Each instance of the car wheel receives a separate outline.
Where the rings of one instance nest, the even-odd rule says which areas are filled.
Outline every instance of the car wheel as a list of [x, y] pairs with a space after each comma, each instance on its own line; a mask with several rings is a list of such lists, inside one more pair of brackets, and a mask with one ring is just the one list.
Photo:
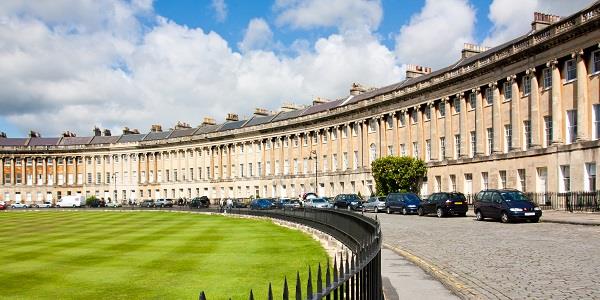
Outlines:
[[444, 212], [442, 208], [438, 208], [436, 212], [438, 218], [443, 218], [445, 216]]
[[422, 207], [419, 207], [417, 211], [417, 214], [420, 216], [424, 216], [424, 212]]
[[35, 205], [35, 208], [39, 208], [39, 205]]
[[378, 212], [378, 207], [375, 207], [374, 209], [374, 213], [378, 213], [379, 211]]
[[388, 208], [387, 206], [386, 211], [387, 214], [391, 214], [392, 212], [389, 206]]
[[534, 218], [530, 220], [532, 221], [530, 222], [537, 223], [540, 221], [540, 218]]
[[74, 203], [72, 207], [75, 208], [76, 206]]
[[406, 208], [402, 208], [402, 212], [401, 210], [402, 215], [407, 215], [408, 213], [407, 209]]
[[483, 221], [484, 219], [483, 215], [482, 215], [481, 211], [477, 210], [476, 213], [476, 220], [479, 221]]
[[336, 205], [334, 205], [334, 209], [338, 209], [338, 206]]
[[349, 204], [347, 207], [347, 210], [351, 210], [351, 206]]
[[506, 212], [502, 212], [501, 217], [501, 222], [504, 223], [509, 223], [510, 221], [510, 220], [507, 213]]

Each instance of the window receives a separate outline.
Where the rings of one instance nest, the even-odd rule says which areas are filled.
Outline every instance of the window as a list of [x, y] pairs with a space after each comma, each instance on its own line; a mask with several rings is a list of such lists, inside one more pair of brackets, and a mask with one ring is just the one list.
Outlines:
[[101, 174], [102, 173], [98, 172], [96, 174], [96, 184], [100, 184], [101, 182]]
[[470, 109], [476, 109], [476, 93], [470, 93], [469, 96], [469, 103]]
[[527, 191], [526, 186], [526, 173], [525, 169], [518, 169], [517, 172], [519, 183], [519, 188], [522, 192], [526, 192]]
[[576, 137], [577, 133], [577, 111], [575, 110], [570, 110], [566, 112], [567, 114], [566, 127], [567, 125], [566, 136], [566, 144], [570, 144], [574, 142], [575, 142]]
[[530, 94], [531, 92], [531, 83], [530, 76], [524, 76], [522, 79], [523, 92], [523, 96], [526, 96]]
[[331, 131], [331, 140], [336, 140], [337, 138], [337, 128], [333, 128]]
[[258, 176], [262, 176], [263, 174], [262, 166], [262, 162], [258, 161], [260, 162], [257, 162], [257, 172]]
[[592, 115], [593, 113], [592, 120], [592, 140], [596, 140], [600, 138], [600, 104], [594, 104], [592, 110]]
[[596, 166], [595, 162], [590, 162], [592, 163], [586, 163], [585, 166], [586, 175], [585, 177], [586, 179], [584, 183], [586, 192], [587, 191], [596, 191]]
[[[294, 175], [297, 175], [298, 174], [298, 170], [299, 166], [298, 159], [294, 158], [293, 163], [293, 169]], [[251, 167], [251, 164], [250, 165]]]
[[446, 106], [445, 102], [440, 102], [438, 105], [439, 114], [441, 118], [445, 117], [445, 110]]
[[445, 159], [446, 155], [446, 146], [445, 137], [440, 137], [440, 155], [439, 159], [441, 160]]
[[370, 119], [368, 123], [368, 133], [372, 133], [376, 131], [376, 121], [374, 119]]
[[[243, 177], [242, 178], [245, 176], [244, 171], [244, 164], [239, 164], [239, 177]], [[189, 170], [192, 171], [192, 169]]]
[[464, 188], [463, 193], [469, 195], [473, 194], [473, 187], [472, 183], [473, 181], [473, 177], [471, 173], [467, 173], [465, 174], [464, 175]]
[[600, 72], [600, 52], [599, 50], [595, 50], [597, 51], [592, 52], [591, 59], [591, 68], [592, 74], [595, 74]]
[[347, 138], [348, 136], [348, 126], [344, 125], [342, 128], [342, 138]]
[[405, 144], [401, 144], [400, 147], [401, 151], [401, 155], [404, 156], [406, 156], [406, 148]]
[[358, 124], [354, 123], [352, 126], [352, 136], [357, 136], [358, 130]]
[[348, 161], [348, 154], [349, 153], [345, 152], [343, 154], [343, 170], [347, 170], [349, 168]]
[[491, 155], [493, 148], [493, 140], [494, 136], [493, 135], [493, 129], [491, 128], [486, 128], [487, 145], [486, 152], [487, 155]]
[[328, 142], [328, 131], [326, 130], [324, 130], [322, 136], [322, 143], [325, 144]]
[[500, 189], [504, 189], [508, 186], [506, 186], [507, 180], [507, 174], [506, 170], [503, 170], [499, 171], [499, 187]]
[[543, 84], [543, 88], [546, 89], [550, 89], [552, 85], [552, 72], [551, 68], [546, 68], [542, 70]]
[[266, 141], [265, 146], [265, 150], [269, 150], [271, 147], [271, 141], [270, 139]]
[[336, 171], [337, 169], [337, 154], [333, 154], [332, 157], [332, 171]]
[[418, 109], [413, 109], [411, 113], [411, 118], [412, 124], [416, 124], [418, 121]]
[[413, 155], [415, 158], [419, 158], [420, 156], [419, 157], [420, 152], [419, 154], [419, 149], [418, 142], [413, 142], [412, 147], [413, 147], [412, 151], [413, 149]]
[[530, 148], [531, 146], [531, 124], [529, 120], [525, 120], [524, 122], [523, 120], [523, 142], [524, 140], [523, 150], [526, 150]]
[[481, 173], [482, 185], [482, 189], [484, 189], [484, 190], [489, 188], [489, 177], [488, 172], [483, 172]]
[[267, 161], [266, 164], [266, 168], [265, 173], [266, 171], [266, 176], [270, 176], [271, 174], [271, 165], [270, 161]]
[[565, 65], [566, 76], [565, 78], [566, 82], [570, 82], [575, 80], [576, 78], [576, 63], [574, 59], [572, 59], [567, 61], [566, 60]]
[[358, 169], [358, 162], [359, 164], [358, 155], [358, 151], [354, 151], [353, 154], [353, 168], [354, 170]]
[[369, 152], [369, 163], [371, 164], [376, 158], [376, 146], [374, 143], [370, 145]]
[[284, 160], [284, 175], [289, 175], [289, 168], [290, 170], [289, 160], [285, 159], [287, 160]]
[[307, 146], [308, 144], [308, 137], [306, 134], [302, 136], [303, 144], [303, 146]]
[[488, 88], [485, 89], [485, 91], [486, 105], [492, 105], [493, 103], [493, 94], [492, 89], [488, 87]]
[[308, 172], [308, 160], [309, 159], [305, 158], [303, 160], [303, 174], [307, 174]]
[[435, 176], [435, 192], [441, 192], [441, 176]]
[[559, 189], [562, 192], [568, 192], [571, 190], [570, 173], [570, 169], [569, 165], [561, 165], [560, 168], [560, 173], [561, 179], [559, 183], [560, 184]]
[[512, 83], [510, 82], [505, 82], [503, 86], [504, 100], [507, 101], [511, 101], [512, 97]]
[[505, 139], [504, 143], [505, 147], [505, 153], [509, 152], [512, 147], [512, 128], [510, 124], [504, 126], [504, 135]]
[[280, 164], [279, 160], [275, 160], [275, 165], [274, 163], [275, 168], [274, 173], [275, 175], [279, 175], [280, 173]]
[[449, 179], [450, 183], [450, 187], [449, 188], [451, 192], [456, 192], [456, 175], [451, 175], [449, 176], [450, 180]]
[[404, 113], [400, 113], [399, 118], [399, 125], [400, 127], [405, 126], [405, 115]]
[[454, 101], [453, 106], [454, 104], [455, 113], [460, 113], [460, 108], [461, 110], [460, 104], [460, 100], [459, 98], [455, 98]]
[[461, 139], [460, 134], [454, 136], [454, 147], [455, 159], [457, 159], [461, 156], [460, 149]]
[[92, 184], [92, 173], [87, 173], [87, 184]]
[[386, 119], [386, 128], [388, 129], [392, 129], [393, 127], [393, 117], [391, 116], [387, 116]]
[[470, 157], [474, 157], [477, 152], [476, 136], [476, 132], [475, 131], [471, 131], [470, 134], [470, 139], [471, 145], [470, 150]]
[[324, 173], [328, 171], [328, 162], [327, 157], [328, 159], [327, 155], [323, 155], [322, 160], [322, 169]]
[[298, 147], [299, 145], [299, 140], [298, 136], [295, 136], [293, 139], [293, 143], [294, 147]]
[[[287, 136], [285, 137], [283, 137], [283, 141], [284, 145], [285, 148], [289, 147], [289, 140]], [[242, 149], [242, 154], [243, 152], [243, 147]]]
[[552, 127], [552, 117], [550, 116], [545, 116], [544, 119], [544, 146], [547, 147], [552, 143], [553, 136]]
[[425, 119], [426, 120], [430, 120], [431, 118], [431, 110], [430, 106], [427, 106], [424, 111]]

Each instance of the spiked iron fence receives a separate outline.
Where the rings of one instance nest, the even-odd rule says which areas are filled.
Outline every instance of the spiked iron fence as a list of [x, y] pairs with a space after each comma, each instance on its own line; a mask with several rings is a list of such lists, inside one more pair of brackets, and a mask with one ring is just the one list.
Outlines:
[[[317, 268], [316, 280], [313, 279], [311, 267], [308, 271], [308, 277], [304, 287], [298, 271], [296, 276], [294, 294], [291, 296], [287, 278], [284, 278], [282, 299], [305, 299], [309, 300], [324, 299], [356, 299], [383, 300], [381, 276], [381, 231], [378, 221], [353, 212], [334, 210], [309, 209], [256, 211], [244, 209], [231, 209], [228, 213], [272, 218], [309, 226], [328, 234], [344, 244], [350, 251], [335, 257], [331, 268], [328, 261], [326, 268], [322, 268], [320, 264]], [[274, 299], [270, 282], [267, 299]], [[202, 291], [198, 299], [206, 300], [208, 296]], [[253, 290], [249, 291], [249, 299], [254, 299]], [[313, 287], [313, 281], [317, 283]]]

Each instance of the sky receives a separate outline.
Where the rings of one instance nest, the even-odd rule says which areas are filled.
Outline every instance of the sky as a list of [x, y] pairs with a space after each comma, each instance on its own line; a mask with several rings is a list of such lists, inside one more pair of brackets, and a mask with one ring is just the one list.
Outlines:
[[457, 62], [464, 42], [492, 47], [529, 32], [534, 11], [567, 16], [591, 4], [592, 0], [252, 0], [2, 0], [0, 5], [0, 129], [10, 137], [24, 137], [32, 129], [45, 137], [56, 136], [67, 130], [82, 136], [90, 136], [94, 126], [110, 129], [118, 135], [125, 126], [147, 132], [152, 124], [160, 124], [167, 130], [179, 121], [198, 126], [206, 116], [222, 122], [228, 113], [237, 113], [242, 118], [251, 116], [256, 107], [277, 111], [285, 103], [308, 105], [316, 97], [334, 100], [347, 96], [352, 82], [371, 87], [380, 87], [404, 80], [406, 64], [416, 64], [438, 69]]

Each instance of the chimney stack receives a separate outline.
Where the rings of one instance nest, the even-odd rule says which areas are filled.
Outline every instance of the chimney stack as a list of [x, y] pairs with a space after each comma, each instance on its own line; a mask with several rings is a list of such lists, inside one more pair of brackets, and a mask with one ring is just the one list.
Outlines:
[[37, 138], [41, 137], [40, 133], [35, 131], [31, 130], [28, 135], [31, 138]]
[[547, 27], [548, 26], [559, 21], [562, 17], [556, 15], [546, 14], [538, 12], [534, 12], [534, 19], [531, 24], [532, 28], [533, 31], [537, 31]]
[[216, 125], [216, 122], [214, 118], [208, 117], [204, 117], [202, 124], [201, 124], [202, 126], [207, 125]]
[[281, 111], [284, 112], [288, 112], [293, 111], [304, 108], [303, 106], [297, 104], [291, 103], [284, 103], [281, 108]]
[[313, 100], [313, 106], [315, 105], [329, 102], [330, 101], [324, 98], [318, 97], [314, 97]]
[[64, 131], [62, 134], [63, 137], [76, 137], [76, 134], [69, 131]]
[[139, 134], [139, 131], [136, 129], [129, 129], [129, 127], [124, 127], [123, 130], [123, 135], [135, 134]]
[[238, 114], [230, 113], [228, 113], [226, 117], [226, 121], [239, 121], [239, 117]]
[[105, 136], [111, 136], [111, 131], [108, 129], [104, 129], [103, 134]]
[[486, 51], [490, 49], [490, 47], [481, 46], [473, 44], [468, 43], [464, 43], [463, 50], [461, 51], [461, 55], [463, 59], [467, 58], [472, 56]]
[[176, 124], [174, 129], [176, 130], [181, 129], [188, 129], [192, 127], [187, 123], [178, 121], [177, 124]]
[[149, 131], [154, 132], [162, 132], [162, 126], [159, 124], [155, 124], [151, 126], [151, 130]]
[[408, 64], [406, 67], [406, 79], [414, 78], [431, 73], [431, 68], [429, 67], [420, 66], [418, 65]]
[[261, 108], [255, 108], [255, 110], [254, 115], [257, 116], [266, 116], [270, 115], [270, 113], [267, 109]]
[[7, 136], [5, 132], [0, 132], [0, 138], [7, 138]]
[[[352, 83], [350, 90], [350, 95], [351, 95], [355, 96], [363, 93], [366, 92], [366, 88], [360, 84], [358, 83]], [[315, 102], [313, 99], [313, 106]]]
[[101, 131], [96, 125], [93, 130], [93, 135], [96, 136], [101, 136]]

